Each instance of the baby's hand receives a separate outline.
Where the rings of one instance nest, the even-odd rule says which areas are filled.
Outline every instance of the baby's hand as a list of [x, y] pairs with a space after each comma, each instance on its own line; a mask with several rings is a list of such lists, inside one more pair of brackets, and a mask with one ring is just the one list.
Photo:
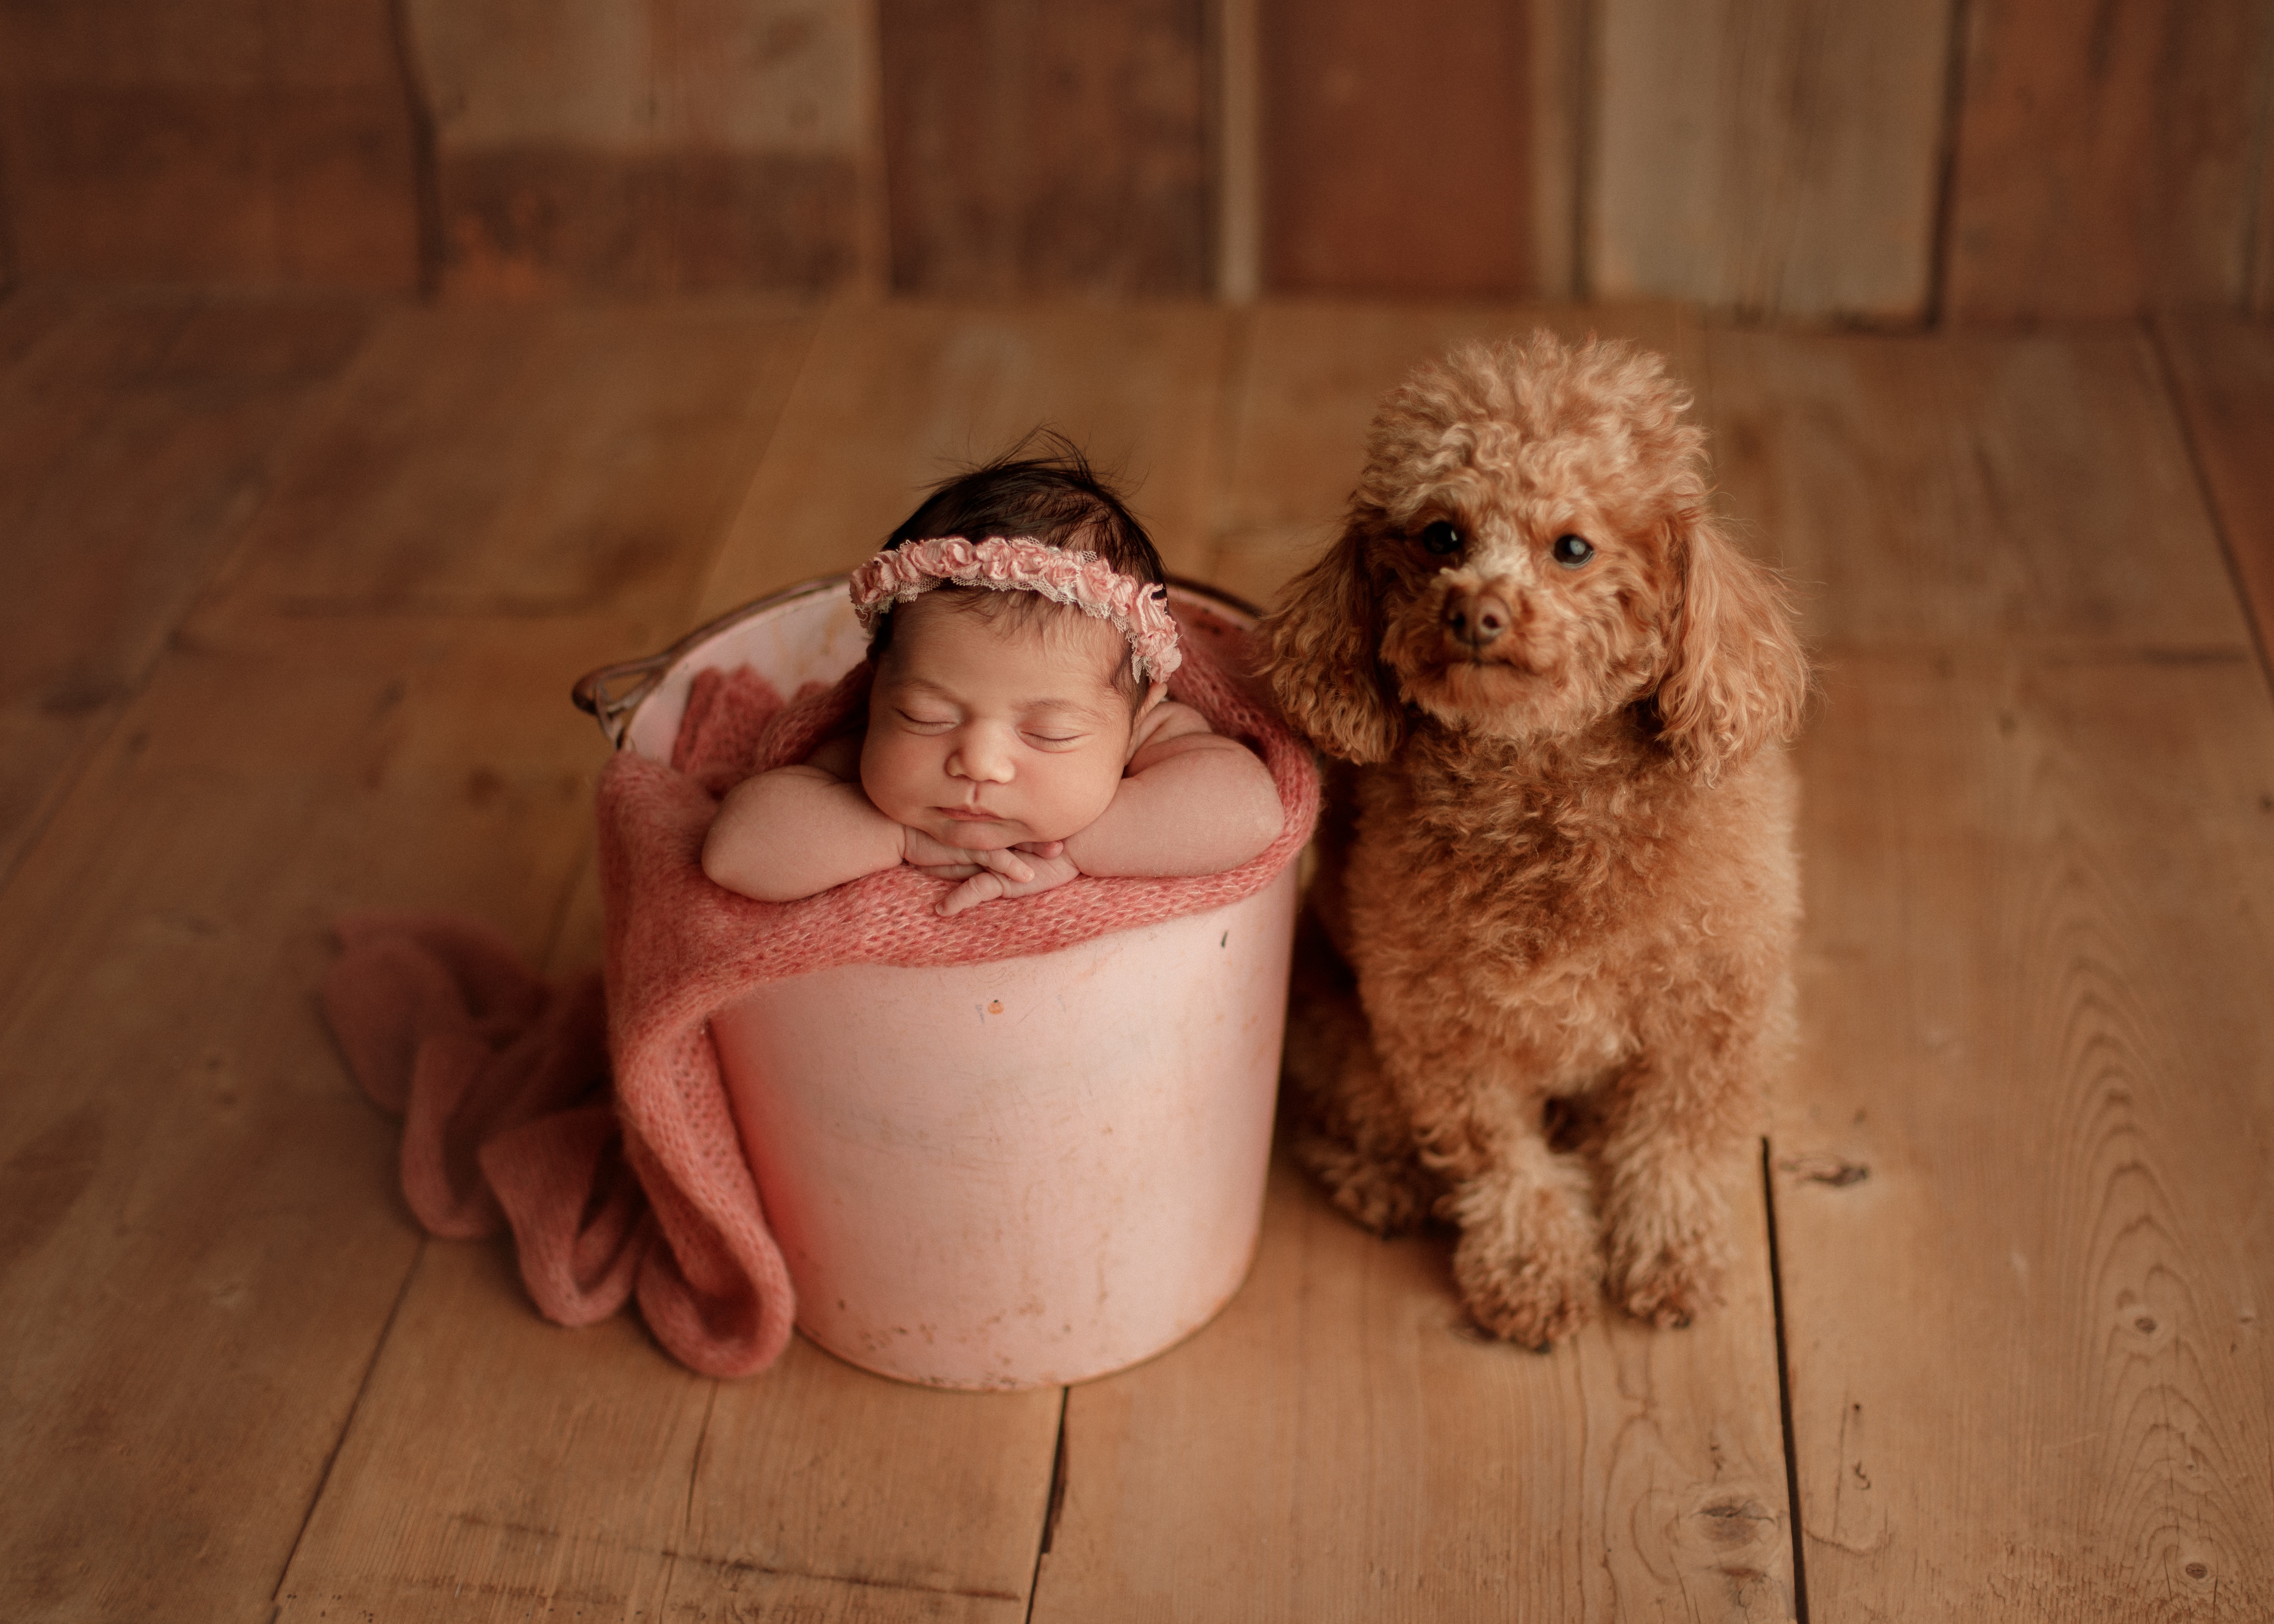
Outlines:
[[[928, 876], [939, 878], [963, 878], [990, 870], [1014, 880], [1025, 880], [1032, 876], [1020, 848], [972, 849], [948, 846], [916, 829], [904, 826], [902, 830], [904, 861]], [[1052, 842], [1053, 852], [1064, 843]]]
[[[1002, 864], [988, 863], [951, 891], [936, 906], [936, 913], [947, 918], [988, 900], [1029, 896], [1062, 885], [1080, 874], [1072, 861], [1065, 855], [1063, 841], [1028, 843], [995, 852], [962, 853], [968, 858], [1008, 858], [1010, 861]], [[1025, 873], [1016, 876], [1011, 871], [1013, 863]]]

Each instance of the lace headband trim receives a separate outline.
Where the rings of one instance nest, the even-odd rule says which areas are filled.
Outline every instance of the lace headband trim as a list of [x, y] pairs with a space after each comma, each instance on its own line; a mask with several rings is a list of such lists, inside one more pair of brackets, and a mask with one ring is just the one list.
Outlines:
[[1165, 682], [1182, 664], [1176, 625], [1168, 609], [1166, 588], [1123, 575], [1093, 552], [1056, 548], [1030, 538], [991, 538], [975, 543], [960, 537], [911, 541], [878, 553], [852, 573], [849, 583], [850, 598], [863, 632], [872, 632], [878, 617], [942, 584], [1032, 591], [1115, 625], [1131, 645], [1133, 672], [1140, 680]]

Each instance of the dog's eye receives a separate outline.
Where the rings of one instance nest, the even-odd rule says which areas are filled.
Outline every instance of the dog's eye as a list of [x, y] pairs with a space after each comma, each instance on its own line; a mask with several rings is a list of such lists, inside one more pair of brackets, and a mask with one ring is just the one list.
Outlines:
[[1559, 564], [1567, 568], [1575, 569], [1584, 565], [1594, 555], [1596, 549], [1584, 538], [1576, 534], [1567, 533], [1557, 538], [1552, 547], [1553, 556]]
[[1458, 529], [1449, 522], [1440, 520], [1431, 523], [1423, 529], [1420, 538], [1422, 545], [1428, 553], [1441, 556], [1450, 555], [1461, 550], [1465, 540]]

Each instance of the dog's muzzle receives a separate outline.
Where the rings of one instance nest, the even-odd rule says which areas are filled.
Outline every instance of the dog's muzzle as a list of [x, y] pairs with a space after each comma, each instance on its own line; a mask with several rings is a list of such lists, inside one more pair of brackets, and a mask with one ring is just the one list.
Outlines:
[[1456, 587], [1447, 593], [1441, 612], [1443, 630], [1450, 643], [1477, 656], [1495, 643], [1508, 632], [1514, 621], [1513, 607], [1505, 598], [1495, 591]]

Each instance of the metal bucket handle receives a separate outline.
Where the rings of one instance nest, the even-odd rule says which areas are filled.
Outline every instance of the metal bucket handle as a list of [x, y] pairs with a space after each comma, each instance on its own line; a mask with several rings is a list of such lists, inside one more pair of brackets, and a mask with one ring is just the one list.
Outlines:
[[[639, 660], [601, 667], [580, 677], [572, 687], [570, 698], [576, 706], [596, 718], [613, 746], [621, 748], [631, 712], [660, 681], [673, 658], [666, 651]], [[631, 685], [618, 692], [614, 685], [626, 681]]]
[[665, 650], [640, 659], [608, 665], [585, 673], [573, 683], [569, 697], [577, 708], [594, 717], [613, 747], [622, 749], [633, 712], [663, 680], [683, 653], [725, 628], [762, 611], [823, 589], [840, 589], [846, 577], [840, 575], [811, 578], [737, 607], [696, 628]]

